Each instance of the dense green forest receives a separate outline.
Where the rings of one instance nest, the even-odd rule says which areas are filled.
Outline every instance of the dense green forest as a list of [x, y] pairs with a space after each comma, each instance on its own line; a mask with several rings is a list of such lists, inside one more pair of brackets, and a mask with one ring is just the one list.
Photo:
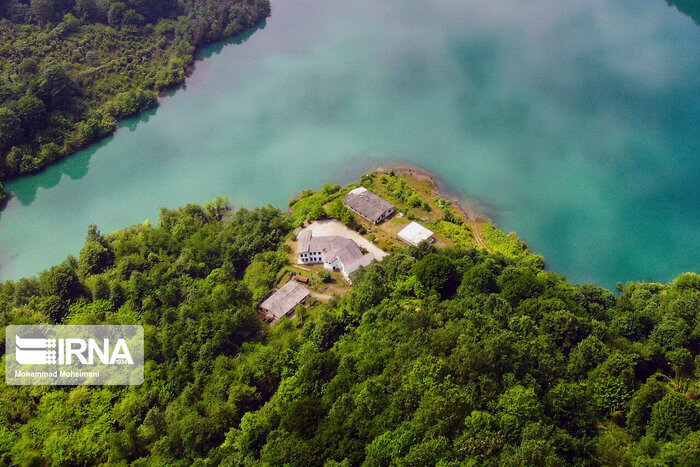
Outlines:
[[36, 171], [113, 131], [118, 119], [155, 105], [158, 91], [184, 81], [186, 67], [192, 62], [195, 46], [237, 34], [257, 24], [270, 14], [269, 0], [1, 0], [0, 5], [0, 179]]
[[0, 324], [64, 323], [69, 324], [143, 324], [146, 342], [145, 382], [140, 386], [73, 387], [7, 386], [0, 387], [0, 465], [94, 465], [102, 463], [145, 465], [416, 465], [697, 465], [700, 461], [700, 407], [698, 403], [700, 276], [689, 272], [669, 284], [639, 283], [619, 284], [619, 295], [592, 285], [573, 285], [537, 261], [488, 253], [476, 248], [422, 246], [401, 248], [359, 273], [349, 294], [300, 310], [298, 319], [283, 319], [272, 328], [258, 322], [251, 291], [273, 287], [289, 254], [285, 241], [294, 226], [315, 215], [285, 214], [271, 207], [231, 212], [221, 198], [209, 204], [162, 211], [157, 228], [147, 223], [103, 236], [93, 225], [79, 254], [33, 278], [0, 284]]

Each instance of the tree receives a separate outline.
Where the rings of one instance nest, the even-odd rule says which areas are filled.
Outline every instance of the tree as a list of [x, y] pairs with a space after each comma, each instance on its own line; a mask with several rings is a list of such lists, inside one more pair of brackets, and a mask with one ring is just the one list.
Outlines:
[[97, 242], [87, 242], [80, 251], [79, 260], [79, 271], [81, 277], [86, 277], [90, 275], [97, 274], [103, 271], [112, 264], [112, 261], [110, 253], [106, 248]]
[[322, 219], [326, 217], [327, 217], [327, 213], [322, 205], [316, 205], [311, 211], [309, 214], [309, 219], [311, 220], [315, 220]]
[[628, 429], [634, 438], [639, 439], [645, 434], [647, 424], [651, 417], [652, 407], [665, 396], [666, 390], [663, 384], [655, 378], [651, 378], [647, 383], [643, 384], [640, 388], [634, 395], [630, 403], [630, 407], [626, 421]]
[[675, 377], [679, 378], [683, 376], [690, 376], [692, 373], [694, 364], [692, 355], [690, 351], [684, 348], [677, 348], [677, 349], [666, 351], [666, 358], [669, 364], [675, 373]]
[[542, 407], [533, 389], [518, 385], [509, 389], [499, 397], [497, 405], [500, 415], [499, 423], [507, 438], [512, 441], [519, 441], [522, 430], [528, 423], [537, 421], [541, 419], [543, 415]]
[[119, 28], [123, 24], [124, 17], [126, 10], [126, 5], [121, 2], [115, 2], [111, 3], [108, 11], [108, 24], [113, 27]]
[[19, 70], [22, 75], [26, 76], [33, 75], [39, 71], [39, 66], [36, 58], [32, 57], [27, 57], [22, 60], [19, 66]]
[[584, 386], [578, 383], [560, 383], [552, 389], [547, 396], [549, 414], [558, 426], [563, 428], [574, 436], [592, 435], [595, 431], [595, 418]]
[[[540, 324], [543, 330], [552, 337], [557, 344], [567, 353], [582, 340], [587, 337], [591, 330], [590, 324], [580, 319], [572, 313], [566, 310], [559, 310], [546, 313], [542, 318]], [[507, 284], [505, 287], [510, 288]]]
[[75, 8], [76, 15], [84, 21], [92, 21], [96, 19], [97, 13], [97, 5], [95, 0], [76, 0]]
[[325, 415], [326, 411], [321, 400], [309, 398], [303, 398], [303, 399], [293, 402], [280, 422], [281, 427], [292, 433], [297, 433], [306, 438], [310, 438], [314, 433], [321, 420]]
[[30, 6], [30, 10], [33, 17], [41, 26], [54, 20], [55, 11], [54, 8], [54, 0], [31, 0]]
[[113, 265], [114, 259], [114, 254], [110, 245], [94, 224], [88, 226], [88, 231], [86, 237], [86, 242], [81, 250], [79, 257], [79, 272], [81, 277], [85, 277], [91, 275], [101, 273], [107, 268]]
[[101, 276], [98, 276], [92, 285], [91, 289], [91, 293], [93, 300], [109, 300], [110, 293], [110, 289], [109, 284], [105, 278]]
[[42, 70], [37, 85], [37, 94], [47, 106], [48, 110], [52, 111], [58, 109], [65, 109], [72, 101], [79, 88], [61, 65], [55, 62], [47, 64]]
[[648, 427], [649, 432], [657, 438], [668, 441], [678, 436], [685, 436], [691, 432], [700, 429], [700, 410], [695, 402], [684, 395], [674, 391], [669, 393], [653, 406], [651, 417]]
[[22, 139], [22, 132], [21, 121], [12, 110], [4, 106], [0, 106], [0, 149], [7, 149], [16, 144]]
[[318, 272], [318, 276], [321, 281], [325, 283], [328, 283], [332, 281], [332, 276], [330, 272], [324, 269]]
[[98, 228], [96, 224], [90, 224], [88, 228], [86, 236], [86, 242], [96, 242], [105, 247], [106, 248], [109, 246], [105, 238], [101, 233]]
[[499, 291], [498, 286], [495, 273], [494, 274], [492, 265], [485, 263], [481, 263], [472, 267], [464, 274], [463, 281], [463, 285], [476, 293], [494, 293]]
[[499, 279], [501, 291], [501, 295], [515, 305], [521, 301], [534, 296], [542, 292], [543, 288], [542, 284], [539, 282], [535, 273], [532, 269], [528, 268], [509, 267], [504, 269]]
[[423, 286], [430, 290], [434, 290], [446, 298], [453, 295], [458, 285], [457, 269], [451, 259], [443, 255], [433, 253], [427, 255], [413, 266], [412, 271], [416, 276]]
[[64, 301], [59, 297], [55, 295], [52, 295], [45, 298], [41, 306], [42, 310], [49, 318], [53, 323], [60, 323], [65, 315], [67, 314], [69, 308], [68, 303]]
[[571, 376], [578, 379], [585, 377], [588, 372], [605, 361], [608, 357], [609, 351], [606, 345], [599, 339], [595, 336], [591, 335], [579, 342], [569, 355], [568, 371]]
[[274, 283], [277, 269], [269, 263], [264, 261], [253, 261], [246, 270], [243, 279], [253, 293], [253, 297], [255, 301], [262, 300], [269, 292]]
[[75, 265], [69, 260], [57, 266], [54, 266], [40, 275], [40, 288], [43, 295], [48, 296], [54, 295], [65, 301], [69, 301], [82, 295], [84, 290], [76, 272]]
[[26, 133], [32, 135], [42, 127], [45, 121], [46, 107], [42, 101], [33, 95], [22, 96], [17, 102], [16, 107], [16, 113]]

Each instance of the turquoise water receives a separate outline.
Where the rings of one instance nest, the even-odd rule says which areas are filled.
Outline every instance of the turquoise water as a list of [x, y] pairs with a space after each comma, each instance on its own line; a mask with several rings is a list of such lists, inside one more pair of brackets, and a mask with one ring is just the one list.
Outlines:
[[37, 175], [7, 184], [14, 197], [0, 217], [0, 279], [14, 279], [35, 273], [79, 252], [90, 222], [107, 232], [158, 217], [159, 207], [206, 201], [218, 194], [229, 196], [236, 207], [271, 203], [279, 207], [304, 187], [319, 187], [327, 180], [342, 182], [386, 161], [408, 161], [434, 172], [469, 202], [476, 203], [506, 231], [516, 231], [534, 250], [545, 255], [549, 267], [575, 281], [613, 287], [617, 281], [638, 280], [666, 281], [685, 271], [700, 269], [700, 26], [662, 0], [529, 0], [432, 0], [273, 0], [273, 12], [266, 24], [240, 44], [217, 44], [204, 49], [187, 86], [163, 98], [157, 110], [124, 122], [114, 136]]

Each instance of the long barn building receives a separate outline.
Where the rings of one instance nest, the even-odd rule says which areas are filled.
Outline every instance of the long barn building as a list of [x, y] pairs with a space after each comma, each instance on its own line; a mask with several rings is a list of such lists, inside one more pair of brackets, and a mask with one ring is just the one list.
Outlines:
[[358, 187], [349, 192], [347, 196], [342, 201], [349, 209], [375, 224], [379, 223], [391, 216], [394, 212], [394, 206], [390, 203], [363, 187]]

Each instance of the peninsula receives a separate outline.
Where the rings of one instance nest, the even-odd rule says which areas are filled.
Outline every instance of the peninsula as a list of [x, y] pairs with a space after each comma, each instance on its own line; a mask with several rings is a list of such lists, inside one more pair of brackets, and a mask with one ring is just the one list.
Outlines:
[[[432, 181], [395, 171], [371, 172], [348, 186], [328, 184], [318, 191], [306, 190], [290, 201], [287, 213], [272, 207], [231, 210], [226, 199], [161, 212], [157, 227], [148, 222], [105, 235], [91, 225], [81, 252], [35, 277], [0, 284], [0, 324], [139, 324], [145, 327], [145, 381], [141, 386], [68, 387], [0, 386], [0, 463], [7, 465], [150, 464], [255, 465], [695, 465], [700, 457], [700, 420], [698, 367], [700, 275], [686, 272], [670, 283], [621, 283], [617, 294], [593, 285], [573, 285], [551, 270], [515, 236], [503, 234], [485, 221], [471, 220], [433, 188]], [[348, 194], [361, 188], [392, 206], [393, 212], [376, 224], [357, 213], [371, 214], [348, 199]], [[372, 256], [347, 278], [336, 262], [344, 248], [350, 248], [349, 259]], [[397, 234], [414, 222], [434, 234], [414, 246]], [[301, 253], [319, 253], [305, 263]], [[327, 237], [311, 246], [314, 235]], [[352, 240], [336, 242], [330, 235]], [[318, 229], [332, 224], [333, 232]]]

